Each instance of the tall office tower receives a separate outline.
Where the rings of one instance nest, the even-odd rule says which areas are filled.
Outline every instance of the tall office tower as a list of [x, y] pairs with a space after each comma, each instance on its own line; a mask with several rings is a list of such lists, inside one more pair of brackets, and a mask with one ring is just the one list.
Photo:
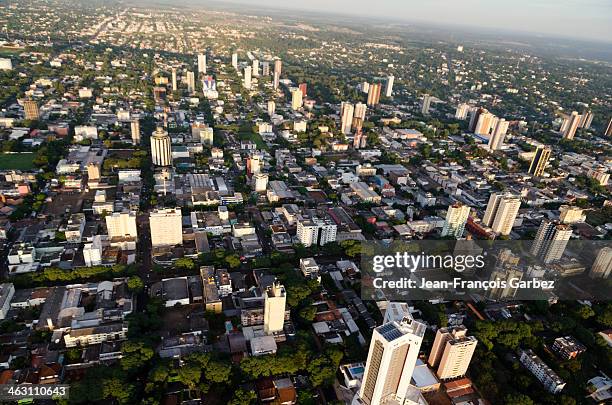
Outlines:
[[542, 221], [531, 246], [530, 253], [535, 256], [539, 257], [545, 264], [552, 262], [561, 258], [568, 242], [572, 234], [572, 230], [569, 225], [557, 223], [546, 219]]
[[456, 119], [461, 120], [465, 120], [471, 107], [467, 104], [463, 103], [459, 105], [458, 105], [456, 109], [455, 116]]
[[534, 156], [532, 160], [529, 168], [528, 173], [535, 177], [541, 177], [544, 172], [547, 166], [549, 158], [551, 153], [551, 149], [545, 146], [541, 145], [537, 147], [537, 148]]
[[504, 140], [509, 126], [509, 122], [502, 118], [498, 120], [496, 125], [490, 137], [488, 145], [489, 150], [500, 150], [503, 145]]
[[[494, 300], [511, 299], [515, 297], [518, 288], [517, 283], [522, 280], [524, 274], [519, 267], [511, 265], [506, 265], [493, 271], [488, 281], [498, 281], [497, 285], [487, 291], [487, 297]], [[505, 286], [500, 282], [504, 281]], [[515, 281], [512, 284], [511, 281]]]
[[232, 62], [231, 63], [235, 70], [236, 69], [237, 71], [238, 67], [238, 54], [234, 52], [231, 57], [232, 58]]
[[487, 135], [490, 133], [491, 129], [495, 116], [491, 113], [485, 111], [480, 113], [478, 119], [474, 129], [475, 134], [483, 135]]
[[96, 162], [89, 162], [87, 165], [88, 181], [95, 181], [100, 179], [100, 164]]
[[452, 205], [448, 207], [446, 218], [442, 232], [442, 236], [452, 236], [457, 239], [462, 237], [471, 209], [469, 206], [458, 203]]
[[506, 236], [510, 234], [521, 204], [520, 196], [513, 195], [508, 193], [504, 194], [500, 193], [493, 193], [490, 197], [483, 219], [483, 223], [497, 233]]
[[131, 134], [132, 142], [135, 146], [140, 144], [140, 123], [138, 119], [133, 119], [135, 120], [132, 120], [130, 125], [131, 129]]
[[269, 178], [267, 174], [263, 173], [259, 173], [254, 175], [252, 179], [255, 192], [265, 192], [267, 189], [268, 180]]
[[130, 237], [137, 238], [136, 212], [132, 211], [124, 211], [122, 212], [115, 212], [105, 217], [108, 235], [110, 239], [117, 237], [119, 238]]
[[341, 132], [344, 134], [350, 134], [354, 115], [354, 108], [353, 104], [346, 102], [341, 102]]
[[299, 110], [302, 106], [303, 101], [302, 98], [302, 93], [299, 89], [295, 89], [291, 91], [292, 99], [291, 105], [293, 110]]
[[197, 55], [197, 63], [198, 73], [203, 73], [205, 74], [207, 70], [207, 65], [206, 54], [202, 53]]
[[262, 64], [262, 75], [265, 76], [269, 76], [270, 74], [270, 65], [268, 61], [264, 61]]
[[464, 376], [466, 373], [477, 344], [476, 338], [472, 336], [467, 336], [467, 328], [463, 325], [455, 327], [438, 329], [428, 361], [428, 364], [433, 368], [438, 367], [437, 374], [440, 379], [445, 380]]
[[151, 241], [153, 247], [164, 246], [173, 246], [182, 244], [182, 218], [181, 209], [177, 207], [178, 208], [156, 209], [149, 213]]
[[607, 125], [606, 129], [604, 133], [604, 136], [612, 136], [612, 119], [611, 117]]
[[589, 277], [593, 279], [608, 279], [612, 271], [612, 247], [603, 247], [598, 253], [593, 264], [589, 273]]
[[167, 132], [165, 131], [161, 127], [157, 127], [156, 131], [154, 131], [150, 139], [151, 145], [152, 163], [157, 166], [169, 166], [172, 164], [171, 147], [171, 139]]
[[411, 390], [410, 382], [413, 374], [423, 337], [426, 328], [424, 324], [414, 320], [408, 316], [399, 321], [393, 321], [382, 325], [374, 329], [370, 345], [361, 387], [358, 395], [362, 403], [366, 405], [379, 405], [391, 402], [403, 403]]
[[468, 126], [468, 130], [471, 132], [475, 132], [476, 127], [481, 114], [486, 113], [489, 111], [481, 107], [479, 108], [475, 108], [471, 110], [470, 117], [470, 121]]
[[273, 86], [275, 90], [279, 87], [280, 78], [282, 71], [282, 62], [280, 59], [276, 59], [274, 63], [274, 69]]
[[581, 117], [579, 124], [579, 128], [589, 129], [592, 123], [594, 116], [592, 112], [593, 111], [587, 110], [589, 111], [584, 111]]
[[354, 105], [354, 116], [355, 118], [359, 118], [363, 121], [365, 121], [367, 109], [367, 105], [360, 102]]
[[192, 94], [195, 92], [195, 76], [194, 72], [189, 71], [186, 73], [187, 77], [187, 83], [188, 91], [191, 95]]
[[249, 176], [260, 173], [262, 168], [264, 164], [263, 156], [257, 153], [254, 154], [247, 158], [247, 173]]
[[369, 87], [367, 101], [367, 105], [370, 106], [374, 106], [379, 104], [382, 85], [379, 83], [373, 83], [369, 85]]
[[302, 93], [303, 98], [307, 97], [307, 83], [300, 83], [298, 86], [298, 87]]
[[252, 68], [249, 66], [244, 68], [244, 86], [245, 88], [250, 90], [251, 88], [251, 82]]
[[563, 138], [570, 140], [574, 138], [577, 129], [578, 129], [581, 117], [576, 111], [573, 111], [570, 116], [565, 118], [561, 127], [561, 131], [563, 135]]
[[172, 84], [172, 91], [177, 91], [178, 88], [177, 83], [177, 72], [176, 68], [172, 68], [172, 74], [171, 78]]
[[283, 330], [285, 316], [286, 298], [286, 292], [284, 286], [279, 281], [275, 281], [272, 285], [267, 288], [264, 295], [264, 333], [269, 335]]
[[393, 88], [394, 82], [394, 77], [393, 75], [389, 75], [387, 79], [385, 91], [385, 96], [388, 97], [392, 97]]
[[25, 119], [28, 120], [37, 120], [40, 118], [39, 109], [37, 102], [33, 100], [28, 99], [23, 101], [23, 105], [25, 114]]
[[255, 77], [259, 77], [259, 61], [258, 59], [254, 59], [252, 62], [252, 75]]
[[424, 94], [422, 104], [421, 113], [424, 115], [429, 115], [430, 105], [431, 107], [431, 101], [432, 97], [428, 94]]
[[275, 101], [271, 100], [267, 102], [269, 103], [268, 104], [267, 107], [268, 114], [271, 118], [275, 113], [275, 110], [276, 106]]

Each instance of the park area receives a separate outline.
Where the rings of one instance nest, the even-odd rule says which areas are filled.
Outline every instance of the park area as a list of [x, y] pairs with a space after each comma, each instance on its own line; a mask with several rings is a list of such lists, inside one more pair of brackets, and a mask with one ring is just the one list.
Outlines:
[[35, 153], [2, 153], [0, 156], [0, 170], [29, 170], [35, 167], [33, 162], [35, 158]]

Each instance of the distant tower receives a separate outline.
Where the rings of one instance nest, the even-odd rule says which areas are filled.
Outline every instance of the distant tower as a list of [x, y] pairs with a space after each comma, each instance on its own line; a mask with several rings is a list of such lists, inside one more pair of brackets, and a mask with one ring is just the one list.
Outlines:
[[531, 255], [538, 256], [546, 264], [560, 259], [572, 234], [572, 230], [570, 226], [565, 224], [556, 223], [546, 219], [542, 221], [542, 222], [537, 232], [530, 250]]
[[237, 70], [238, 68], [238, 54], [234, 52], [232, 55], [232, 62], [231, 62], [233, 67]]
[[25, 115], [25, 119], [28, 120], [37, 120], [40, 118], [38, 105], [36, 101], [29, 99], [28, 99], [23, 102], [23, 104]]
[[132, 142], [135, 146], [140, 144], [140, 123], [138, 119], [135, 119], [131, 121], [131, 134]]
[[292, 109], [295, 110], [299, 110], [302, 106], [303, 102], [302, 97], [302, 93], [299, 89], [295, 89], [291, 91], [292, 99], [292, 103], [291, 101]]
[[197, 55], [197, 61], [198, 73], [203, 73], [205, 74], [207, 70], [207, 61], [206, 54], [202, 53]]
[[502, 118], [498, 120], [496, 125], [490, 137], [488, 145], [489, 150], [500, 150], [503, 145], [503, 142], [507, 132], [510, 123]]
[[416, 364], [424, 333], [426, 328], [424, 324], [407, 317], [399, 321], [395, 320], [375, 328], [372, 336], [362, 382], [358, 395], [361, 402], [366, 405], [378, 405], [388, 403], [403, 403], [411, 389], [410, 383]]
[[353, 122], [354, 112], [354, 108], [353, 104], [346, 102], [341, 102], [341, 132], [344, 134], [351, 134], [351, 127]]
[[188, 91], [191, 95], [192, 94], [195, 92], [195, 76], [194, 72], [188, 71], [187, 74], [187, 83]]
[[467, 117], [470, 108], [468, 104], [463, 103], [459, 105], [458, 104], [455, 114], [455, 118], [459, 120], [465, 120]]
[[307, 97], [307, 83], [300, 83], [298, 87], [302, 93], [303, 98]]
[[394, 77], [395, 76], [392, 75], [388, 76], [386, 85], [385, 94], [386, 97], [392, 97], [393, 88], [394, 82]]
[[369, 85], [367, 103], [368, 106], [374, 106], [379, 104], [380, 100], [381, 89], [382, 85], [379, 83], [374, 83]]
[[457, 239], [462, 237], [471, 209], [469, 206], [457, 203], [452, 205], [448, 207], [446, 218], [442, 232], [442, 236], [452, 236]]
[[259, 61], [258, 59], [254, 59], [252, 62], [252, 73], [253, 77], [259, 77]]
[[589, 277], [593, 279], [608, 279], [612, 271], [612, 248], [608, 247], [603, 247], [598, 253], [593, 264], [589, 273]]
[[271, 117], [275, 114], [275, 110], [276, 106], [275, 101], [271, 100], [269, 100], [267, 106], [268, 115]]
[[480, 135], [487, 135], [490, 133], [491, 129], [495, 124], [496, 116], [489, 112], [485, 110], [478, 115], [478, 119], [474, 129], [474, 133]]
[[172, 68], [172, 89], [173, 91], [177, 91], [178, 88], [177, 83], [177, 72], [176, 68]]
[[354, 117], [357, 118], [362, 119], [360, 120], [365, 121], [367, 109], [367, 105], [360, 102], [356, 104], [355, 103], [354, 112]]
[[545, 146], [541, 145], [537, 147], [537, 148], [534, 156], [532, 160], [529, 168], [528, 173], [535, 177], [541, 177], [544, 172], [547, 166], [549, 158], [551, 153], [551, 149]]
[[604, 133], [605, 136], [612, 136], [612, 119], [611, 117], [607, 125], [606, 129]]
[[573, 111], [570, 116], [564, 118], [563, 123], [561, 127], [561, 132], [564, 138], [569, 140], [573, 139], [578, 128], [581, 120], [582, 120], [582, 116], [575, 111]]
[[274, 63], [274, 75], [273, 86], [275, 90], [279, 87], [280, 78], [282, 71], [282, 62], [280, 59], [276, 59]]
[[477, 344], [476, 338], [472, 336], [467, 336], [467, 329], [462, 325], [451, 328], [442, 328], [438, 329], [428, 361], [429, 365], [433, 368], [438, 366], [437, 374], [440, 379], [446, 380], [464, 376], [466, 373]]
[[250, 66], [246, 66], [244, 70], [244, 86], [245, 88], [250, 90], [251, 89], [252, 75], [252, 69]]
[[483, 218], [483, 223], [487, 226], [491, 227], [494, 232], [506, 236], [510, 234], [521, 204], [520, 196], [516, 196], [508, 193], [504, 194], [499, 193], [495, 193], [490, 196]]
[[268, 61], [264, 61], [262, 64], [262, 75], [267, 77], [268, 76], [270, 75], [270, 65]]
[[286, 298], [286, 292], [284, 286], [277, 281], [275, 281], [272, 285], [267, 288], [264, 295], [264, 332], [269, 335], [283, 330], [285, 314]]
[[152, 161], [154, 165], [159, 166], [170, 166], [172, 162], [171, 151], [171, 141], [170, 137], [167, 132], [162, 129], [164, 128], [158, 127], [151, 137], [151, 145]]

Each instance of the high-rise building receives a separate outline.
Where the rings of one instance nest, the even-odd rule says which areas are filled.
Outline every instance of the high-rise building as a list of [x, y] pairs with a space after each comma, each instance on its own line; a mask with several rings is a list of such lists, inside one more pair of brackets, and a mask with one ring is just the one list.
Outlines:
[[483, 219], [483, 223], [487, 226], [491, 227], [494, 232], [506, 236], [510, 234], [521, 204], [520, 196], [516, 196], [508, 193], [504, 194], [498, 193], [494, 193], [490, 197]]
[[238, 54], [234, 52], [231, 57], [232, 58], [232, 62], [231, 63], [235, 70], [236, 69], [237, 71], [238, 67]]
[[540, 225], [530, 249], [531, 254], [538, 257], [546, 264], [560, 259], [572, 234], [572, 230], [569, 225], [557, 223], [548, 219], [544, 219]]
[[546, 169], [551, 152], [551, 149], [545, 146], [541, 145], [537, 147], [537, 148], [534, 156], [532, 160], [529, 168], [528, 173], [535, 177], [541, 177], [545, 170]]
[[133, 119], [135, 120], [132, 120], [130, 125], [132, 142], [135, 146], [140, 144], [140, 123], [138, 119]]
[[354, 105], [354, 118], [358, 118], [362, 120], [362, 122], [365, 121], [367, 109], [367, 105], [360, 102]]
[[428, 94], [425, 94], [423, 97], [421, 112], [424, 115], [429, 115], [429, 112], [431, 104], [432, 97]]
[[163, 130], [163, 127], [158, 127], [153, 133], [151, 137], [151, 145], [152, 163], [157, 166], [169, 166], [172, 164], [171, 147], [171, 139], [167, 132]]
[[475, 133], [476, 127], [480, 118], [480, 114], [488, 113], [488, 110], [485, 109], [481, 107], [482, 108], [475, 108], [471, 110], [469, 126], [468, 125], [468, 130]]
[[394, 77], [395, 76], [391, 75], [387, 77], [387, 79], [385, 91], [385, 96], [388, 97], [392, 97], [393, 88], [394, 82]]
[[273, 86], [275, 90], [279, 87], [280, 78], [282, 71], [282, 62], [280, 59], [276, 59], [274, 63], [274, 69]]
[[271, 100], [269, 100], [267, 106], [268, 114], [271, 118], [275, 113], [275, 110], [276, 106], [275, 101]]
[[412, 387], [410, 385], [425, 330], [425, 325], [406, 316], [403, 320], [386, 323], [374, 329], [372, 336], [362, 382], [358, 395], [361, 402], [366, 405], [378, 405], [388, 403], [405, 403], [406, 398]]
[[570, 140], [574, 138], [576, 131], [579, 127], [580, 122], [583, 117], [576, 112], [577, 111], [573, 111], [570, 116], [565, 117], [562, 124], [561, 128], [561, 132], [564, 138]]
[[605, 136], [612, 136], [612, 118], [610, 118], [606, 127], [606, 129], [604, 133]]
[[[511, 264], [503, 264], [500, 268], [493, 271], [488, 281], [498, 281], [492, 288], [487, 291], [487, 297], [494, 300], [510, 299], [514, 298], [518, 289], [518, 282], [521, 281], [524, 274], [521, 269]], [[512, 284], [511, 281], [515, 281]]]
[[253, 187], [256, 192], [265, 192], [267, 189], [268, 179], [268, 175], [264, 173], [259, 173], [254, 175], [252, 179], [253, 183]]
[[374, 106], [379, 104], [382, 85], [381, 83], [373, 83], [369, 85], [367, 101], [367, 105], [370, 106]]
[[206, 54], [202, 53], [199, 53], [197, 57], [197, 63], [198, 73], [203, 73], [205, 74], [207, 70], [207, 65]]
[[189, 71], [186, 73], [187, 79], [187, 85], [188, 91], [191, 95], [192, 94], [195, 92], [195, 76], [194, 72]]
[[479, 114], [478, 120], [474, 129], [474, 133], [480, 135], [488, 135], [490, 132], [493, 124], [496, 117], [491, 113], [484, 111]]
[[585, 221], [586, 217], [583, 213], [583, 211], [580, 207], [566, 205], [559, 206], [560, 216], [560, 222], [566, 224], [572, 224]]
[[172, 91], [177, 91], [178, 88], [177, 83], [177, 72], [176, 68], [172, 68], [172, 74], [171, 78], [172, 84]]
[[448, 207], [446, 218], [442, 232], [442, 236], [452, 236], [457, 239], [462, 237], [471, 209], [469, 206], [458, 203], [452, 205]]
[[253, 59], [252, 64], [252, 73], [253, 77], [259, 77], [259, 60], [257, 59]]
[[463, 103], [459, 105], [458, 104], [455, 114], [455, 118], [459, 120], [465, 120], [471, 107], [467, 104]]
[[302, 93], [303, 98], [306, 98], [307, 96], [307, 83], [300, 83], [298, 86], [298, 87]]
[[488, 146], [490, 150], [500, 150], [501, 148], [509, 126], [509, 122], [502, 118], [498, 120], [496, 125], [490, 137], [489, 141]]
[[285, 317], [286, 293], [284, 286], [277, 281], [275, 281], [272, 285], [267, 288], [264, 295], [264, 332], [269, 335], [283, 330]]
[[294, 89], [291, 91], [292, 99], [292, 103], [291, 101], [292, 109], [295, 110], [299, 110], [302, 106], [303, 102], [302, 97], [302, 92], [298, 89]]
[[151, 240], [153, 247], [182, 245], [182, 218], [181, 209], [177, 207], [178, 208], [157, 209], [150, 212], [149, 216]]
[[116, 238], [132, 237], [137, 238], [136, 212], [132, 211], [124, 211], [122, 212], [115, 212], [105, 217], [108, 235], [110, 239]]
[[25, 114], [25, 119], [28, 120], [37, 120], [40, 118], [39, 109], [37, 102], [33, 100], [29, 99], [23, 101], [23, 105]]
[[442, 328], [438, 329], [428, 361], [428, 364], [433, 368], [438, 367], [437, 374], [440, 379], [446, 380], [464, 376], [466, 373], [477, 344], [476, 338], [472, 336], [467, 336], [467, 329], [462, 325], [451, 328]]
[[354, 108], [353, 104], [346, 102], [341, 102], [341, 110], [340, 114], [341, 118], [341, 132], [344, 134], [350, 134], [353, 121], [354, 113]]
[[250, 66], [246, 66], [244, 70], [244, 86], [245, 88], [250, 90], [251, 88], [251, 83], [252, 79], [251, 77], [252, 73], [252, 69]]
[[268, 76], [270, 75], [270, 65], [268, 61], [264, 61], [262, 64], [262, 75], [267, 77]]
[[100, 163], [96, 162], [89, 162], [87, 165], [88, 181], [95, 181], [100, 179]]
[[337, 230], [337, 226], [333, 221], [317, 218], [306, 218], [300, 217], [297, 223], [297, 230], [296, 234], [301, 244], [307, 247], [318, 244], [322, 246], [328, 243], [336, 241]]
[[263, 156], [259, 153], [255, 153], [253, 154], [247, 158], [247, 166], [246, 164], [247, 173], [249, 176], [260, 173], [262, 168], [264, 164]]
[[591, 110], [583, 112], [581, 120], [579, 124], [579, 128], [589, 129], [592, 124], [592, 123], [594, 116]]
[[589, 273], [589, 277], [593, 279], [608, 279], [612, 271], [612, 247], [603, 247], [598, 253], [593, 264]]

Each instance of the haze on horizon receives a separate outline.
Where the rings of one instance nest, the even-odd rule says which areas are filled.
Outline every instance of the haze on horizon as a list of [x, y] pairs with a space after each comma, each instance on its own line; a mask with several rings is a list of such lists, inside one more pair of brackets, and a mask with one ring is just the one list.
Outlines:
[[367, 17], [388, 17], [392, 19], [446, 25], [457, 25], [475, 28], [495, 29], [578, 39], [612, 42], [612, 0], [606, 0], [473, 0], [378, 0], [373, 8], [371, 0], [310, 0], [306, 2], [279, 0], [257, 0], [256, 4], [246, 0], [216, 0], [216, 2], [231, 4], [246, 4], [253, 7], [264, 7], [288, 10], [302, 10], [322, 13], [326, 12]]

